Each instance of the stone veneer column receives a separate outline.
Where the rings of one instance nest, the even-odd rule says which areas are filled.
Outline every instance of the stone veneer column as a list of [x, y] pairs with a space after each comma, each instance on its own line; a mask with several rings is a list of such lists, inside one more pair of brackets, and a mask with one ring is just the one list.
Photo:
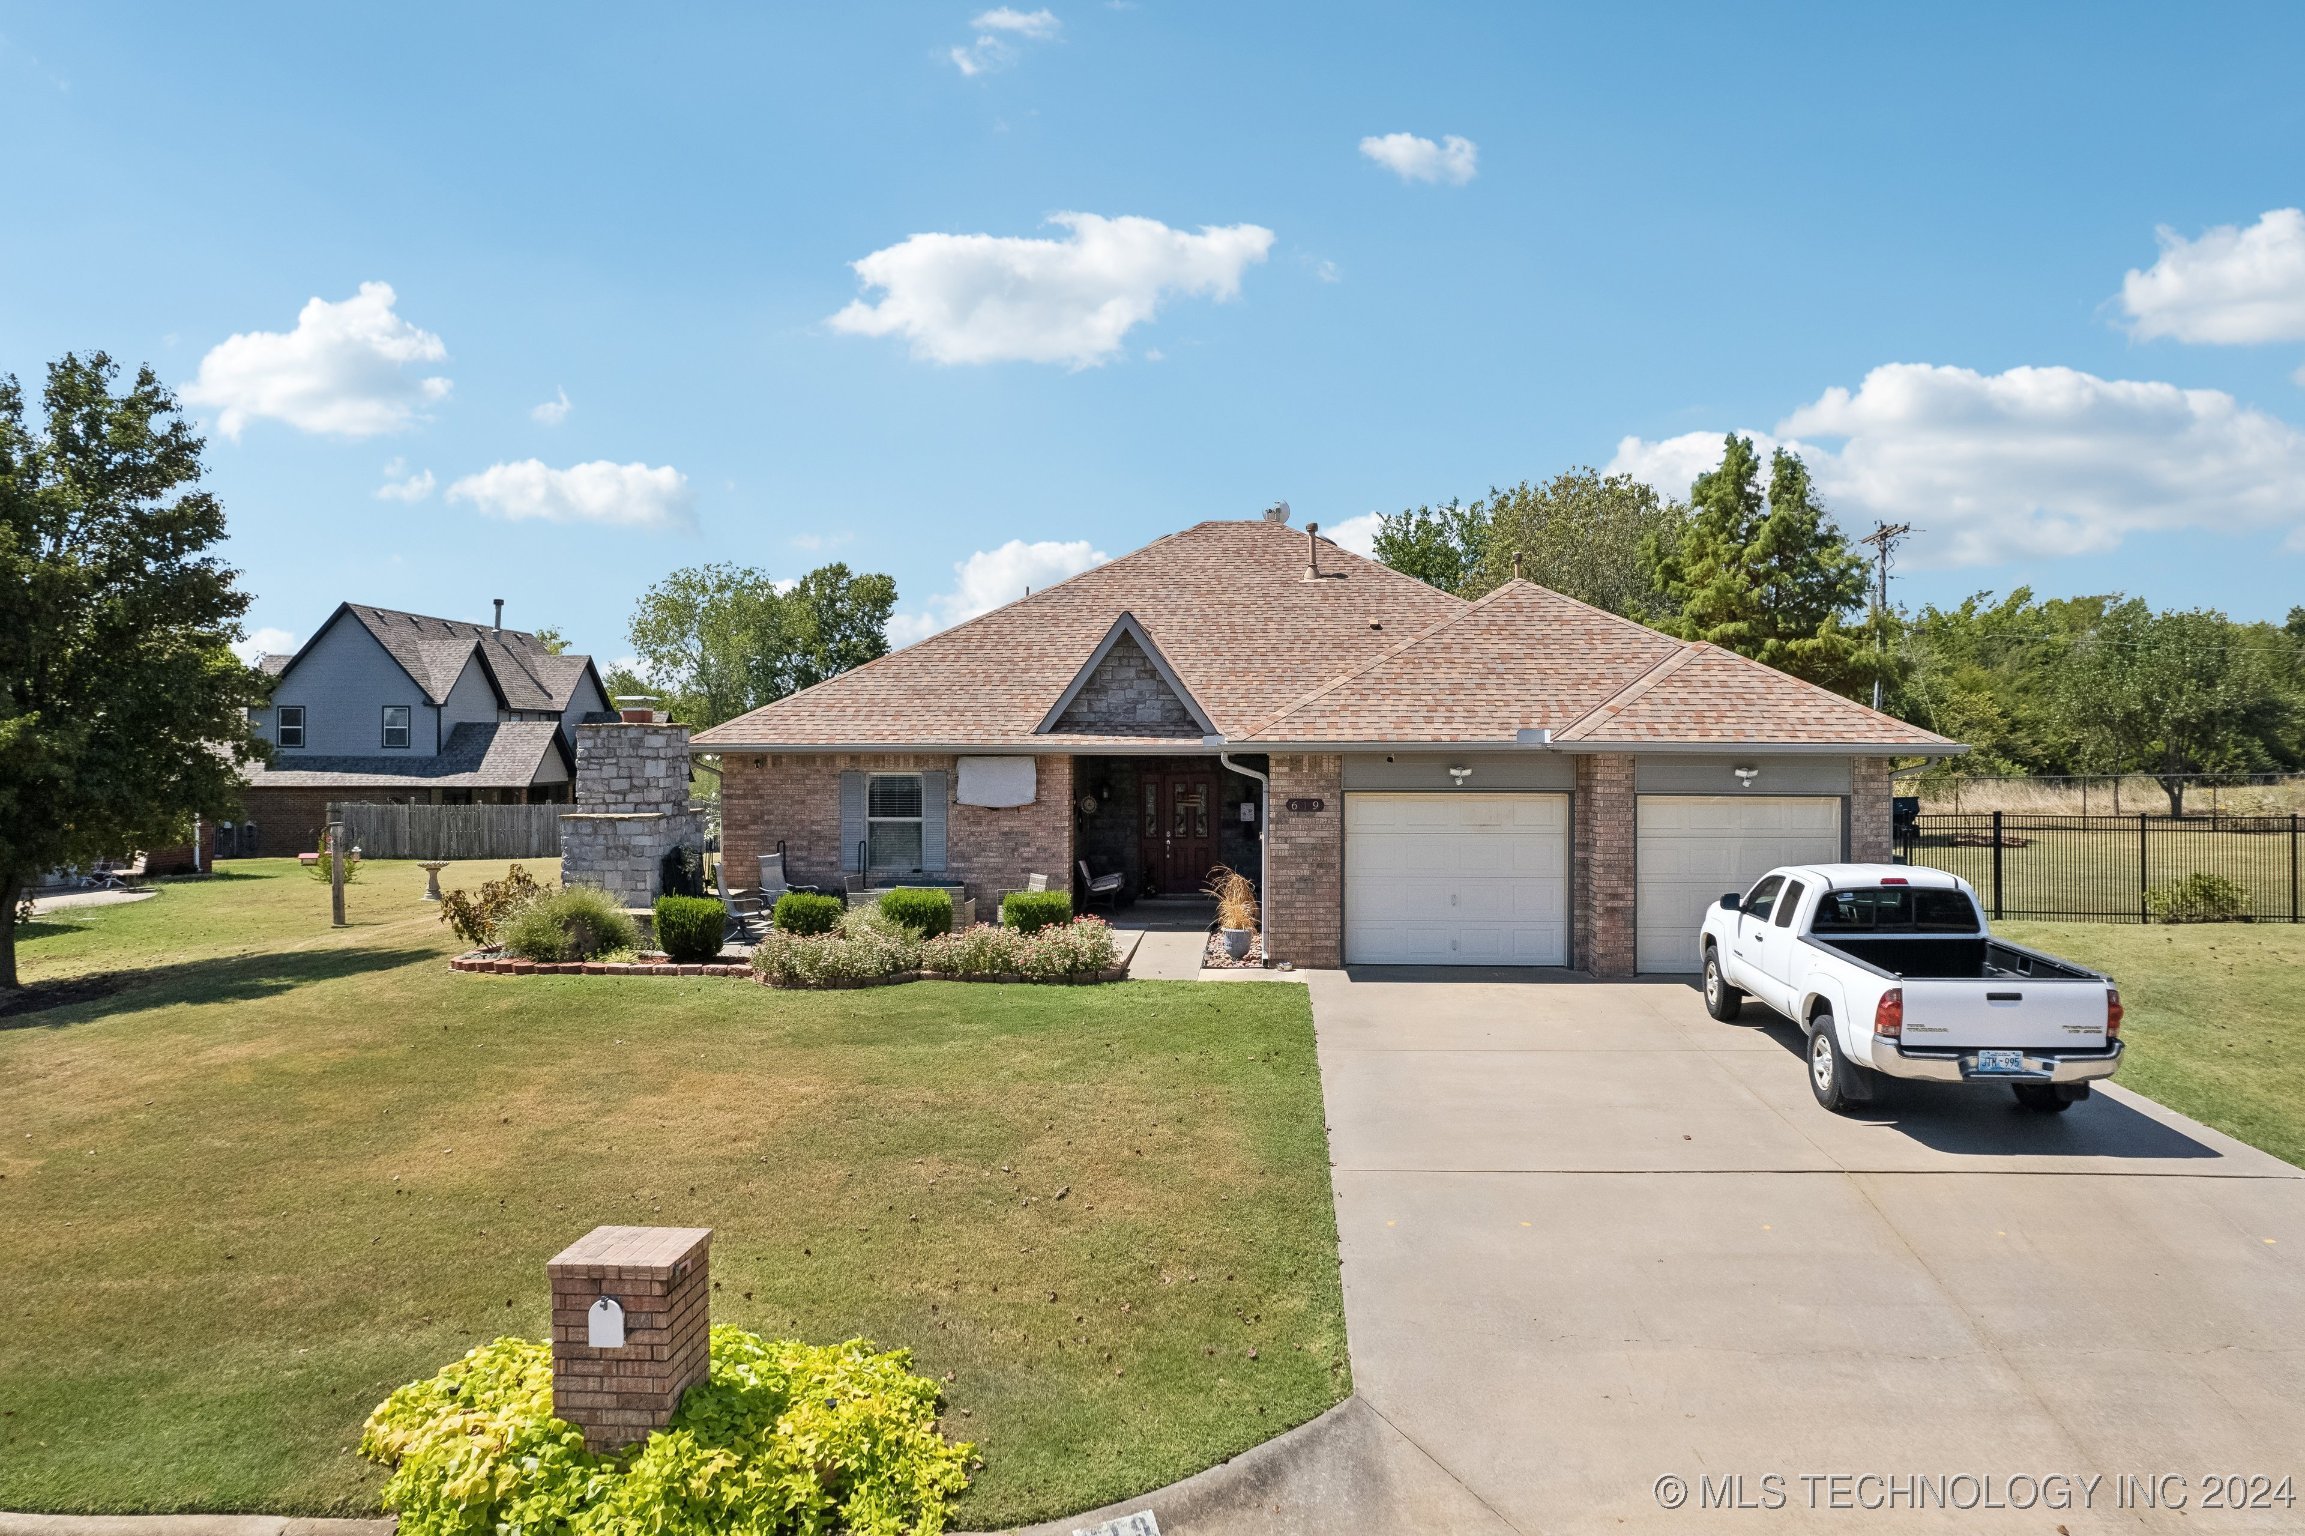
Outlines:
[[[1270, 756], [1270, 825], [1266, 828], [1270, 889], [1265, 893], [1267, 954], [1302, 968], [1331, 968], [1341, 965], [1343, 828], [1340, 754], [1277, 754]], [[1290, 811], [1289, 800], [1320, 800], [1319, 811]]]
[[1578, 755], [1575, 759], [1574, 874], [1572, 896], [1572, 965], [1595, 976], [1628, 976], [1636, 971], [1637, 809], [1634, 758], [1623, 755]]
[[1848, 831], [1849, 858], [1856, 863], [1888, 863], [1892, 858], [1894, 845], [1891, 760], [1878, 757], [1858, 757], [1851, 761], [1850, 825]]
[[599, 886], [628, 908], [647, 907], [660, 892], [660, 860], [673, 846], [687, 846], [701, 853], [703, 841], [699, 819], [689, 808], [689, 727], [684, 724], [616, 721], [584, 724], [577, 727], [575, 809], [563, 816], [562, 884]]
[[[587, 1449], [601, 1453], [638, 1442], [669, 1422], [685, 1390], [709, 1374], [709, 1229], [599, 1226], [547, 1263], [551, 1293], [554, 1416], [583, 1429]], [[623, 1344], [607, 1348], [590, 1344], [592, 1308], [605, 1295], [622, 1309]]]

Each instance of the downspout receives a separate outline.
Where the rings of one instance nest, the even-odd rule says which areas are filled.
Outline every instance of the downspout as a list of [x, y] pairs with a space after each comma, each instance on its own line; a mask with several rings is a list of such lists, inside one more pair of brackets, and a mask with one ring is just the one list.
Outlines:
[[[1260, 785], [1260, 823], [1259, 827], [1260, 867], [1258, 895], [1267, 945], [1271, 931], [1269, 870], [1270, 782], [1267, 774], [1234, 761], [1229, 752], [1219, 750], [1218, 757], [1220, 763], [1229, 770], [1256, 780]], [[1269, 946], [1266, 955], [1270, 960]]]

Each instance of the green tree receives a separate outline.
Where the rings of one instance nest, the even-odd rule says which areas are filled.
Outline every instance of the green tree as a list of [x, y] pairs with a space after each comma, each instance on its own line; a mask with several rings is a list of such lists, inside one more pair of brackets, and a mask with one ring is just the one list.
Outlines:
[[714, 725], [887, 653], [886, 624], [896, 598], [895, 582], [885, 575], [855, 573], [836, 562], [812, 571], [786, 588], [758, 569], [720, 564], [677, 570], [643, 594], [627, 630], [640, 664], [638, 673], [613, 668], [607, 680], [612, 693], [657, 693], [676, 717], [699, 727]]
[[1380, 528], [1373, 542], [1373, 553], [1380, 562], [1446, 592], [1458, 592], [1482, 565], [1490, 530], [1486, 504], [1478, 501], [1467, 507], [1454, 500], [1441, 507], [1420, 506], [1397, 514], [1380, 514]]
[[1646, 550], [1651, 544], [1676, 545], [1690, 513], [1684, 505], [1661, 498], [1653, 488], [1626, 475], [1605, 476], [1586, 466], [1563, 472], [1541, 486], [1525, 481], [1507, 490], [1494, 490], [1473, 508], [1487, 528], [1475, 566], [1457, 590], [1469, 597], [1491, 591], [1515, 575], [1614, 613], [1650, 622], [1664, 616], [1664, 596], [1655, 589]]
[[568, 648], [568, 642], [558, 628], [553, 626], [545, 626], [533, 631], [534, 638], [547, 654], [556, 655], [564, 654]]
[[214, 496], [199, 488], [203, 442], [178, 415], [176, 402], [148, 367], [117, 394], [118, 367], [101, 352], [66, 356], [49, 368], [37, 423], [28, 424], [22, 391], [14, 377], [0, 379], [0, 801], [0, 988], [18, 986], [13, 924], [20, 895], [47, 869], [184, 840], [195, 816], [222, 818], [237, 812], [242, 766], [263, 756], [245, 712], [263, 699], [263, 680], [230, 652], [249, 600], [211, 549], [225, 534], [224, 513]]
[[1728, 435], [1722, 465], [1695, 480], [1691, 493], [1692, 514], [1676, 539], [1660, 533], [1648, 538], [1643, 551], [1651, 582], [1668, 606], [1660, 627], [1684, 638], [1708, 641], [1827, 687], [1854, 693], [1869, 685], [1876, 664], [1864, 647], [1865, 633], [1843, 622], [1864, 600], [1866, 567], [1815, 496], [1809, 473], [1799, 457], [1779, 448], [1772, 456], [1766, 501], [1759, 486], [1759, 460], [1749, 439]]
[[2258, 771], [2271, 765], [2267, 742], [2280, 734], [2291, 704], [2263, 649], [2222, 613], [2212, 610], [2174, 610], [2156, 614], [2141, 598], [2114, 603], [2065, 656], [2056, 684], [2067, 722], [2088, 766], [2100, 772], [2148, 772], [2160, 782], [2173, 815], [2181, 815], [2188, 775]]

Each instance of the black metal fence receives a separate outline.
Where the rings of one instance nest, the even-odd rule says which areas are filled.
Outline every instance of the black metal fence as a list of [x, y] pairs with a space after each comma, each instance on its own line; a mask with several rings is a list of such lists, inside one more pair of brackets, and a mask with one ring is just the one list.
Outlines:
[[2136, 923], [2147, 919], [2146, 892], [2200, 872], [2224, 876], [2247, 893], [2247, 917], [2259, 921], [2300, 921], [2300, 816], [2039, 815], [2009, 812], [1921, 813], [1900, 826], [1900, 850], [1906, 863], [1948, 871], [1970, 882], [1993, 917], [2029, 917]]

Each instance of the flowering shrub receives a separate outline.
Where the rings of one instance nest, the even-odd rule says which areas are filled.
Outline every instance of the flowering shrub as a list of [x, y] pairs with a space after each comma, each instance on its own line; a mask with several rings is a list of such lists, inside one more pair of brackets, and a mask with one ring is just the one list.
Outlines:
[[754, 954], [754, 969], [765, 979], [776, 985], [810, 986], [843, 981], [877, 980], [918, 969], [921, 942], [907, 931], [890, 925], [850, 922], [838, 931], [819, 934], [798, 934], [775, 928], [765, 935]]
[[669, 1426], [651, 1437], [627, 1462], [585, 1452], [581, 1430], [552, 1417], [550, 1346], [508, 1337], [477, 1348], [433, 1377], [398, 1389], [369, 1417], [360, 1444], [361, 1454], [393, 1470], [381, 1494], [404, 1536], [623, 1536], [709, 1536], [737, 1530], [755, 1536], [843, 1531], [862, 1536], [933, 1536], [944, 1529], [950, 1499], [965, 1487], [970, 1445], [946, 1442], [936, 1429], [937, 1385], [911, 1372], [909, 1351], [878, 1352], [864, 1339], [819, 1347], [714, 1327], [709, 1378], [688, 1391]]
[[1109, 968], [1117, 959], [1117, 946], [1109, 926], [1097, 918], [1087, 917], [1029, 932], [1006, 926], [982, 925], [927, 941], [920, 948], [920, 967], [925, 970], [949, 976], [1019, 975], [1034, 979], [1055, 979], [1090, 974]]

